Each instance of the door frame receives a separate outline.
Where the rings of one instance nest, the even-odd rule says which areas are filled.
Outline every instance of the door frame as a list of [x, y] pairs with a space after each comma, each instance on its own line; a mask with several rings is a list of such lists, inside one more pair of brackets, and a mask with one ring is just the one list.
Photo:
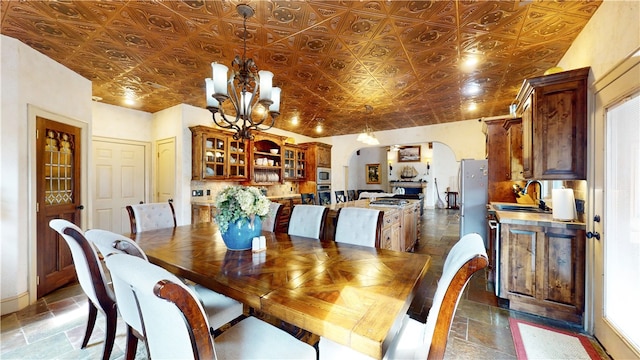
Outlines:
[[[605, 89], [619, 78], [640, 64], [640, 47], [634, 50], [630, 55], [615, 65], [609, 72], [605, 74], [592, 85], [589, 94], [589, 124], [588, 145], [589, 149], [587, 157], [589, 166], [588, 167], [587, 180], [588, 188], [587, 192], [588, 200], [586, 224], [588, 232], [598, 232], [605, 237], [603, 223], [593, 221], [595, 215], [604, 215], [598, 210], [603, 207], [604, 199], [603, 189], [596, 188], [596, 164], [599, 150], [595, 147], [604, 145], [597, 142], [598, 121], [604, 121], [598, 119], [599, 110], [597, 106], [596, 98], [604, 88]], [[596, 282], [601, 275], [596, 273], [596, 242], [602, 240], [587, 239], [587, 255], [585, 292], [586, 290], [584, 327], [586, 331], [598, 338], [599, 334], [595, 333], [596, 307], [601, 305], [601, 300], [597, 300], [596, 297], [602, 298], [603, 294], [596, 293]], [[627, 88], [625, 93], [620, 93], [615, 99], [604, 105], [608, 105], [618, 102], [631, 93], [637, 92], [637, 87]], [[629, 345], [629, 351], [634, 352]]]
[[82, 224], [77, 224], [83, 229], [91, 224], [91, 215], [89, 209], [92, 209], [92, 200], [89, 195], [90, 191], [86, 185], [90, 183], [88, 170], [89, 158], [91, 154], [90, 139], [89, 135], [91, 127], [89, 123], [78, 120], [48, 111], [31, 104], [27, 104], [27, 129], [28, 133], [27, 140], [28, 145], [27, 158], [28, 200], [28, 212], [27, 216], [28, 230], [27, 234], [28, 240], [28, 253], [29, 269], [27, 278], [29, 299], [29, 304], [34, 304], [37, 300], [37, 213], [36, 209], [37, 195], [37, 181], [36, 176], [37, 172], [36, 153], [36, 117], [42, 117], [57, 122], [77, 127], [81, 129], [81, 143], [85, 145], [81, 147], [81, 202], [85, 208], [81, 213]]

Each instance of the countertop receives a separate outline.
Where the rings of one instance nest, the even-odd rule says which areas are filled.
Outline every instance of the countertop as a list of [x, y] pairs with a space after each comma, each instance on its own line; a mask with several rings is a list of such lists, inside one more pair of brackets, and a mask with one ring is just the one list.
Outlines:
[[[215, 199], [208, 199], [204, 196], [203, 199], [198, 199], [196, 200], [192, 199], [191, 203], [192, 205], [203, 206], [214, 206], [215, 204]], [[282, 194], [284, 195], [279, 195], [267, 196], [268, 199], [271, 200], [279, 199], [292, 198], [300, 197], [302, 195], [300, 194]]]
[[403, 208], [407, 206], [413, 205], [413, 203], [420, 201], [418, 200], [405, 199], [407, 202], [407, 204], [398, 206], [376, 206], [370, 204], [370, 199], [363, 199], [361, 200], [343, 202], [335, 204], [327, 205], [330, 211], [336, 211], [342, 208], [349, 207], [353, 207], [368, 208], [383, 211], [390, 211]]
[[586, 230], [586, 224], [578, 221], [559, 221], [553, 219], [552, 213], [535, 213], [512, 211], [500, 211], [492, 207], [493, 204], [511, 204], [507, 203], [492, 202], [487, 207], [489, 212], [494, 213], [500, 223], [510, 224], [529, 225], [556, 228], [560, 228], [580, 230]]

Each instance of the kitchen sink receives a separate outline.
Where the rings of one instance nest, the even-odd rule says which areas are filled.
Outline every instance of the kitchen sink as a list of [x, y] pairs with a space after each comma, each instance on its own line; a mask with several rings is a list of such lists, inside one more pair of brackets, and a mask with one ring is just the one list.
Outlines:
[[551, 213], [551, 210], [545, 210], [533, 205], [508, 204], [494, 204], [492, 205], [495, 210], [502, 211], [528, 212], [535, 213]]

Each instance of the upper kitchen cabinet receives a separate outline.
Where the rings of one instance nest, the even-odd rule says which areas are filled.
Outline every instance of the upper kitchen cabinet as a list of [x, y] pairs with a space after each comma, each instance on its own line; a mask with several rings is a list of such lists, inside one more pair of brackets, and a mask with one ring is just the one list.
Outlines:
[[509, 132], [505, 127], [505, 121], [511, 120], [499, 119], [486, 120], [484, 131], [486, 135], [486, 153], [488, 164], [488, 201], [493, 202], [515, 202], [515, 198], [512, 188], [512, 179]]
[[323, 143], [315, 142], [301, 144], [306, 146], [307, 150], [306, 154], [307, 162], [307, 181], [316, 181], [317, 173], [317, 168], [331, 168], [331, 145]]
[[516, 99], [517, 107], [517, 112], [522, 119], [522, 161], [524, 179], [570, 180], [586, 179], [586, 142], [587, 120], [587, 81], [590, 67], [578, 69], [529, 79], [525, 81]]
[[283, 159], [284, 163], [284, 179], [292, 181], [303, 181], [307, 179], [306, 175], [307, 167], [308, 169], [306, 158], [306, 146], [291, 144], [286, 144], [284, 147]]
[[256, 132], [253, 140], [250, 145], [252, 150], [251, 176], [251, 185], [269, 185], [275, 183], [279, 183], [283, 181], [283, 148], [285, 137], [261, 132]]
[[242, 181], [247, 179], [248, 173], [247, 169], [248, 161], [246, 144], [234, 139], [232, 133], [219, 130], [205, 126], [195, 126], [190, 128], [192, 135], [192, 180], [209, 180]]
[[515, 181], [520, 180], [524, 180], [524, 176], [522, 160], [522, 118], [514, 118], [512, 119], [507, 119], [503, 125], [506, 131], [507, 141], [508, 159], [507, 159], [509, 179]]

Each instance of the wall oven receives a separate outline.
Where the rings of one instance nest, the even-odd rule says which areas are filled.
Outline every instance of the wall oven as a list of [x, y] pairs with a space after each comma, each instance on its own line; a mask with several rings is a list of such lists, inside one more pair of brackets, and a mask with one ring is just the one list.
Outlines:
[[318, 185], [322, 184], [326, 185], [330, 185], [331, 183], [331, 170], [330, 168], [318, 167], [317, 170], [316, 182]]

